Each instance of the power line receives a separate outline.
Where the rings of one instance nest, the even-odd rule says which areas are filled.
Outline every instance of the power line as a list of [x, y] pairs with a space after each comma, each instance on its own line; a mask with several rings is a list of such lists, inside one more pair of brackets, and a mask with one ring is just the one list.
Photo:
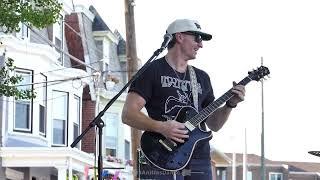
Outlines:
[[49, 81], [37, 82], [25, 84], [21, 84], [14, 86], [10, 86], [12, 87], [16, 87], [27, 86], [39, 84], [49, 83], [60, 82], [64, 82], [72, 80], [81, 80], [81, 79], [93, 76], [96, 76], [96, 74], [92, 74], [94, 75], [82, 76], [80, 76], [68, 78], [64, 79], [56, 80]]
[[[74, 66], [70, 66], [73, 67], [77, 67], [83, 65], [88, 67], [96, 71], [97, 71], [96, 69], [90, 66], [91, 65], [99, 62], [100, 60], [95, 61], [88, 64], [85, 63], [77, 58], [73, 56], [56, 45], [35, 30], [29, 25], [24, 23], [24, 25], [28, 27], [36, 36], [34, 36], [32, 37], [41, 42], [42, 41], [46, 42], [49, 45], [55, 47], [57, 51], [61, 52], [65, 55], [66, 55], [71, 59], [81, 64]], [[67, 23], [66, 21], [63, 21], [64, 24], [78, 36], [82, 39], [83, 39], [87, 42], [88, 41], [86, 37], [84, 37]], [[87, 47], [92, 50], [97, 51], [102, 54], [103, 58], [106, 59], [113, 60], [116, 58], [112, 58], [105, 56], [107, 55], [103, 55], [103, 51], [97, 48]], [[67, 67], [65, 68], [60, 68], [55, 70], [47, 71], [48, 72], [60, 71], [61, 70], [67, 69]], [[127, 71], [123, 71], [119, 70], [115, 71], [110, 70], [109, 72], [129, 72]], [[42, 72], [38, 73], [33, 75], [36, 75], [42, 73], [47, 73], [45, 72]], [[40, 36], [40, 40], [39, 38]], [[65, 38], [65, 35], [64, 36]]]
[[[62, 52], [66, 55], [72, 60], [74, 60], [75, 57], [71, 55], [68, 53], [66, 54], [66, 52], [62, 49], [59, 47], [55, 45], [50, 41], [48, 40], [29, 26], [28, 26], [37, 36], [41, 38], [40, 40], [43, 40], [50, 45], [55, 47], [59, 52]], [[67, 23], [66, 21], [63, 21], [66, 26], [71, 30], [78, 36], [82, 39], [83, 39], [87, 42], [88, 41], [86, 37], [84, 37], [78, 32], [68, 24]], [[102, 54], [103, 58], [103, 59], [116, 60], [115, 58], [111, 58], [106, 56], [107, 55], [103, 55], [103, 51], [97, 48], [87, 47], [92, 50], [97, 51]], [[80, 60], [83, 63], [79, 64], [81, 65], [71, 66], [72, 68], [77, 67], [82, 65], [86, 65], [85, 66], [94, 64], [100, 62], [101, 60], [94, 61], [87, 64], [88, 63], [84, 63]], [[50, 71], [50, 72], [62, 70], [66, 69], [67, 67], [66, 68], [62, 68], [55, 70]], [[121, 72], [119, 71], [109, 71], [112, 72]], [[39, 40], [39, 38], [36, 38], [36, 36], [33, 37]], [[79, 60], [79, 59], [76, 58], [75, 60]], [[122, 71], [125, 72], [127, 71]], [[45, 73], [44, 71], [43, 73]]]
[[[34, 103], [47, 102], [63, 97], [67, 95], [62, 95], [60, 96], [56, 96], [52, 98], [48, 98], [40, 100], [31, 99], [34, 100], [32, 102]], [[15, 103], [16, 101], [17, 100], [12, 100], [6, 99], [8, 100], [0, 99], [0, 102], [8, 102]], [[9, 96], [8, 98], [10, 98]]]
[[43, 40], [50, 45], [54, 47], [64, 54], [65, 55], [67, 55], [71, 59], [81, 64], [82, 65], [83, 65], [90, 68], [91, 69], [97, 71], [96, 69], [89, 65], [85, 63], [79, 59], [75, 57], [67, 52], [63, 50], [59, 47], [53, 43], [49, 40], [45, 38], [45, 37], [34, 30], [31, 26], [27, 25], [25, 26], [28, 26], [29, 29], [36, 34]]
[[[47, 38], [42, 36], [35, 30], [33, 29], [31, 30], [37, 35], [32, 37], [40, 42]], [[57, 69], [54, 70], [46, 71], [35, 74], [33, 75], [36, 75], [42, 73], [52, 72], [64, 70], [70, 68], [68, 67], [65, 67]], [[63, 50], [59, 47], [57, 46], [53, 46], [55, 47], [57, 51], [61, 52], [65, 51]], [[89, 65], [90, 65], [100, 62], [98, 61], [93, 61], [95, 62], [87, 63], [89, 64], [85, 63], [84, 64]], [[83, 65], [83, 64], [79, 64], [77, 65], [71, 66], [71, 68], [73, 68], [78, 67]], [[51, 44], [54, 44], [49, 40], [44, 43], [46, 43], [51, 46], [53, 45]], [[73, 60], [72, 57], [70, 57], [67, 53], [66, 55], [72, 60]], [[30, 30], [31, 27], [28, 26]], [[51, 42], [52, 43], [49, 43], [47, 42]], [[81, 60], [80, 61], [83, 63]], [[27, 44], [26, 45], [27, 47]]]
[[[100, 60], [87, 64], [83, 62], [77, 58], [73, 56], [59, 47], [53, 43], [48, 39], [35, 30], [30, 26], [27, 24], [23, 24], [26, 26], [37, 36], [33, 36], [33, 38], [34, 38], [40, 42], [43, 41], [51, 46], [55, 47], [57, 50], [57, 51], [61, 52], [65, 55], [67, 55], [71, 59], [81, 64], [75, 66], [71, 66], [71, 67], [75, 67], [83, 65], [88, 67], [96, 71], [98, 71], [97, 70], [89, 65], [94, 64], [100, 61]], [[73, 78], [58, 80], [44, 82], [30, 83], [31, 84], [17, 85], [20, 86], [26, 86], [35, 84], [52, 83], [49, 85], [51, 85], [55, 82], [60, 83], [71, 80], [80, 79], [82, 78], [80, 77], [75, 77]], [[86, 42], [87, 40], [87, 38], [82, 36], [81, 34], [77, 32], [68, 24], [64, 21], [64, 24], [70, 29], [78, 36], [85, 39]], [[34, 76], [39, 74], [57, 71], [63, 70], [67, 69], [67, 67], [65, 68], [61, 68], [45, 72], [41, 72], [36, 74], [28, 75], [22, 75], [25, 76]], [[122, 70], [118, 70], [114, 71], [110, 70], [107, 72], [130, 72], [128, 71]], [[89, 49], [92, 49], [101, 53], [103, 53], [100, 49], [94, 48], [94, 49], [89, 47]], [[112, 60], [115, 58], [107, 58]], [[103, 55], [104, 59], [106, 56]], [[103, 72], [101, 73], [107, 73], [105, 72], [107, 71]], [[64, 36], [65, 38], [65, 33]]]

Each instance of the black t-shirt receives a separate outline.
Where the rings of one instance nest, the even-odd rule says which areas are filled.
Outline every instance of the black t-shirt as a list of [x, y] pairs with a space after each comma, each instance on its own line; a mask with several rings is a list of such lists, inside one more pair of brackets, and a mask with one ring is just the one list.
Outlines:
[[[166, 121], [167, 120], [173, 120], [178, 113], [179, 110], [183, 107], [189, 106], [194, 107], [191, 82], [190, 81], [189, 69], [186, 73], [180, 73], [174, 70], [166, 61], [164, 57], [163, 57], [152, 62], [148, 68], [134, 81], [132, 83], [129, 90], [135, 92], [145, 99], [146, 103], [145, 107], [150, 117], [156, 120]], [[215, 99], [208, 74], [201, 70], [194, 67], [197, 78], [198, 85], [198, 110], [200, 111]], [[193, 158], [208, 158], [210, 155], [210, 149], [208, 141], [206, 141], [197, 144], [193, 154]]]

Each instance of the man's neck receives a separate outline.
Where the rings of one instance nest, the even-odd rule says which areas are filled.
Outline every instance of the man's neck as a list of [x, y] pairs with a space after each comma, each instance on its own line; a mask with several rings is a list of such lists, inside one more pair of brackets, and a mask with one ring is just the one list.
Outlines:
[[186, 71], [187, 70], [188, 62], [188, 61], [182, 58], [181, 57], [181, 56], [173, 54], [174, 53], [168, 53], [165, 57], [166, 60], [169, 65], [175, 70], [182, 73]]

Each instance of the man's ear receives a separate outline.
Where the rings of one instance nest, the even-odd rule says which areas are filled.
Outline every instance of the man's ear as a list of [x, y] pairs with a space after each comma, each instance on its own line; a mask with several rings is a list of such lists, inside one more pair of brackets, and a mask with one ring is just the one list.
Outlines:
[[175, 33], [176, 42], [177, 42], [181, 43], [183, 39], [182, 33]]

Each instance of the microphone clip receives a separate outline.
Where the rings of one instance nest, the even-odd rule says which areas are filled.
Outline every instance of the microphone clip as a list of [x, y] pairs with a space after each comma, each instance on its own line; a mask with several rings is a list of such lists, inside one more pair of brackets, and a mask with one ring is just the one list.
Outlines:
[[171, 40], [172, 40], [173, 36], [171, 34], [167, 33], [164, 35], [164, 41], [162, 43], [160, 48], [162, 52], [165, 48], [166, 48]]

